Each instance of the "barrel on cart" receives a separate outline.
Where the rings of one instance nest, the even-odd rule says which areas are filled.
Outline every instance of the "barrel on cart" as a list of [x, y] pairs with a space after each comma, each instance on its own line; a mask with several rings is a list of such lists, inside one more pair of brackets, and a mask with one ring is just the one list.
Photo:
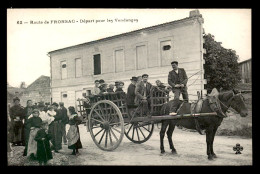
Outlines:
[[216, 113], [192, 114], [188, 114], [172, 116], [168, 115], [160, 115], [161, 108], [165, 103], [169, 102], [169, 92], [166, 90], [162, 90], [156, 87], [153, 87], [150, 92], [150, 98], [151, 102], [149, 107], [152, 117], [149, 118], [146, 114], [145, 116], [141, 105], [127, 105], [126, 98], [126, 92], [121, 92], [105, 93], [98, 95], [93, 95], [87, 96], [82, 99], [78, 99], [79, 104], [78, 109], [82, 117], [83, 116], [89, 131], [94, 142], [100, 149], [107, 151], [111, 151], [117, 148], [120, 144], [124, 136], [124, 135], [131, 141], [135, 143], [143, 143], [150, 139], [152, 135], [154, 128], [154, 124], [163, 121], [161, 120], [176, 119], [181, 119], [191, 117], [205, 116], [212, 115], [216, 115]]

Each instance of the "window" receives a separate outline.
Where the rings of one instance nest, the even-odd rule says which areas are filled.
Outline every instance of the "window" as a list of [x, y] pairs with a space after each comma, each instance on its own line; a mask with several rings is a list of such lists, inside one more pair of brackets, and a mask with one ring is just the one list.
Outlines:
[[94, 65], [94, 75], [102, 74], [101, 73], [101, 61], [100, 54], [97, 54], [93, 56], [94, 61], [93, 59]]
[[82, 60], [80, 58], [76, 58], [75, 61], [75, 77], [81, 77], [82, 75]]
[[116, 72], [120, 72], [124, 71], [124, 53], [123, 49], [119, 49], [121, 50], [115, 50], [115, 66]]
[[61, 61], [61, 79], [66, 79], [67, 77], [67, 70], [66, 61]]
[[137, 66], [137, 69], [145, 69], [147, 66], [147, 46], [145, 45], [139, 45], [141, 46], [137, 46], [136, 49]]
[[173, 59], [173, 52], [171, 48], [171, 40], [167, 40], [165, 41], [161, 41], [160, 44], [160, 50], [161, 60], [161, 64], [162, 66], [166, 66], [170, 65], [170, 64]]

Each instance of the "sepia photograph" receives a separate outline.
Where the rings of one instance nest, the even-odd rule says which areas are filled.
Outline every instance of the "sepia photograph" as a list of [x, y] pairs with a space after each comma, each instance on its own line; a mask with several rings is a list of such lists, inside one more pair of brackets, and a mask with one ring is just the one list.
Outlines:
[[252, 129], [252, 56], [251, 52], [252, 8], [221, 8], [186, 9], [170, 8], [166, 9], [96, 8], [7, 8], [7, 15], [7, 166], [14, 166], [253, 166]]

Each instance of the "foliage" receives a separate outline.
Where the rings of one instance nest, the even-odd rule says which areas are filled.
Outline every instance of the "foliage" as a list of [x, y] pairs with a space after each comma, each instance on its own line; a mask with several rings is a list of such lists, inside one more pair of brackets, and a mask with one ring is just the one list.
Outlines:
[[214, 40], [214, 36], [210, 34], [206, 35], [204, 35], [205, 42], [204, 47], [206, 50], [206, 54], [204, 54], [205, 64], [205, 72], [207, 80], [207, 90], [210, 91], [214, 88], [218, 88], [216, 89], [220, 90], [220, 88], [227, 90], [233, 89], [239, 82], [241, 78], [241, 76], [239, 72], [238, 61], [238, 56], [237, 56], [235, 51], [231, 49], [227, 49], [221, 46], [221, 43], [217, 42]]

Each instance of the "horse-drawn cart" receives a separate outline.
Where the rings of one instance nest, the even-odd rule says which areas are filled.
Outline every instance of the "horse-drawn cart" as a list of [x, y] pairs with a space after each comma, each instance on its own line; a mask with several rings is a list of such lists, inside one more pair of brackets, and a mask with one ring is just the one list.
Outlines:
[[152, 116], [150, 118], [142, 113], [142, 106], [128, 106], [126, 102], [126, 95], [124, 92], [106, 93], [101, 95], [89, 96], [83, 99], [78, 99], [79, 104], [78, 109], [80, 113], [84, 118], [88, 127], [88, 129], [95, 144], [102, 150], [111, 151], [117, 148], [123, 139], [124, 135], [131, 141], [135, 143], [143, 143], [147, 141], [152, 135], [155, 123], [159, 123], [163, 120], [182, 119], [193, 117], [199, 117], [212, 115], [216, 115], [216, 112], [208, 113], [178, 114], [174, 116], [168, 115], [160, 115], [162, 106], [169, 101], [169, 93], [158, 89], [158, 88], [151, 88], [150, 97], [151, 101], [150, 110]]

